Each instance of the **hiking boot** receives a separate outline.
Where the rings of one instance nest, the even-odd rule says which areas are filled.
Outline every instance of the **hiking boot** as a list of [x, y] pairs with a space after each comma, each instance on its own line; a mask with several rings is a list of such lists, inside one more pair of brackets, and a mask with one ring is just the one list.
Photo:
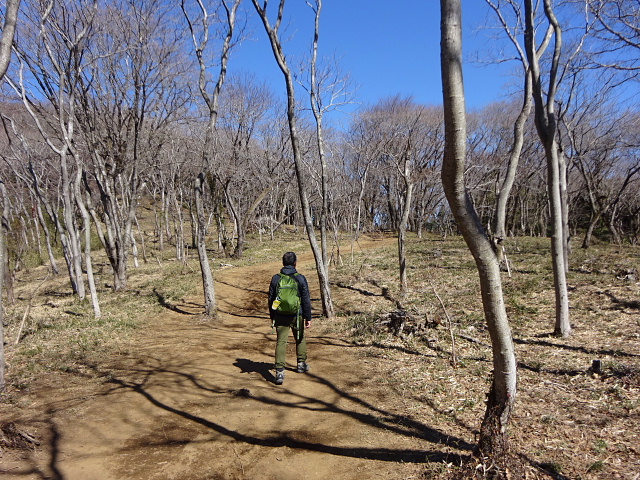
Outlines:
[[298, 362], [297, 367], [297, 372], [300, 373], [304, 373], [309, 371], [309, 365], [305, 362], [307, 361], [301, 361], [303, 362]]
[[275, 384], [278, 385], [282, 385], [284, 381], [284, 378], [285, 374], [284, 370], [278, 370], [276, 371]]

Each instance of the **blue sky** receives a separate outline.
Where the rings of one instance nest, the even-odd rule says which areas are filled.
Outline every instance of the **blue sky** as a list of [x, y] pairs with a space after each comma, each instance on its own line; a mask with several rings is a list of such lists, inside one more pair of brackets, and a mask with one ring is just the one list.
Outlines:
[[[342, 70], [350, 72], [353, 82], [359, 85], [357, 99], [365, 105], [396, 94], [414, 97], [417, 102], [428, 104], [442, 104], [439, 57], [440, 31], [440, 2], [436, 0], [324, 0], [320, 28], [320, 55], [339, 57]], [[244, 43], [231, 59], [230, 72], [253, 72], [257, 78], [266, 80], [276, 92], [284, 88], [282, 76], [275, 63], [266, 36], [257, 22], [255, 12], [250, 11], [252, 17], [251, 40]], [[468, 108], [481, 107], [496, 100], [503, 100], [511, 89], [504, 87], [514, 79], [508, 75], [511, 66], [482, 66], [469, 60], [465, 64], [465, 87]], [[463, 1], [464, 57], [473, 58], [476, 53], [495, 51], [482, 27], [491, 13], [483, 0]], [[297, 55], [311, 43], [313, 32], [313, 13], [303, 0], [288, 0], [286, 10], [292, 17], [286, 32], [291, 39], [285, 46], [285, 51]], [[278, 2], [272, 0], [270, 6], [273, 15]]]

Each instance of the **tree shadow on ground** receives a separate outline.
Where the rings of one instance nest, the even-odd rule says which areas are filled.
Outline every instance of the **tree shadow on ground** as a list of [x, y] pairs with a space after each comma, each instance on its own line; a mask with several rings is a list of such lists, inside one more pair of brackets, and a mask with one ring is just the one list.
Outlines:
[[[174, 312], [186, 315], [198, 315], [203, 312], [191, 312], [183, 309], [176, 305], [175, 305], [168, 301], [164, 295], [158, 292], [156, 288], [153, 288], [153, 293], [156, 297], [159, 304], [163, 307]], [[196, 304], [190, 303], [192, 305]]]
[[607, 290], [603, 293], [608, 297], [609, 297], [614, 306], [615, 309], [620, 310], [627, 309], [631, 309], [640, 310], [640, 301], [636, 300], [624, 300], [617, 297], [612, 293]]
[[[135, 370], [122, 371], [121, 375], [101, 371], [99, 367], [93, 367], [98, 375], [107, 376], [115, 388], [105, 394], [114, 394], [120, 391], [133, 391], [144, 397], [149, 403], [159, 409], [179, 416], [236, 441], [255, 446], [286, 447], [348, 457], [383, 461], [420, 463], [445, 461], [451, 463], [459, 464], [464, 455], [434, 449], [430, 450], [357, 446], [343, 447], [296, 438], [289, 432], [280, 432], [262, 437], [230, 429], [219, 423], [195, 414], [158, 397], [147, 386], [173, 388], [185, 381], [205, 391], [207, 395], [240, 396], [250, 399], [262, 405], [286, 407], [293, 409], [304, 409], [310, 412], [327, 412], [350, 417], [362, 424], [409, 438], [420, 438], [437, 445], [443, 445], [460, 450], [471, 451], [475, 446], [460, 438], [453, 437], [405, 416], [391, 413], [344, 391], [328, 380], [320, 376], [307, 374], [312, 380], [322, 384], [338, 394], [338, 398], [365, 408], [365, 413], [341, 406], [345, 402], [336, 400], [329, 402], [288, 391], [295, 399], [290, 401], [263, 395], [256, 395], [248, 389], [227, 389], [205, 384], [194, 375], [181, 370], [160, 367], [160, 362], [155, 366], [138, 364]], [[273, 377], [269, 372], [270, 364], [246, 359], [236, 359], [234, 365], [244, 373], [256, 372], [270, 382]], [[179, 378], [160, 380], [166, 374]]]
[[259, 293], [260, 294], [264, 295], [268, 295], [268, 290], [262, 290], [254, 289], [242, 286], [218, 279], [216, 279], [215, 282], [218, 283], [249, 292]]
[[[27, 435], [32, 442], [30, 445], [1, 445], [5, 442], [0, 442], [0, 453], [13, 453], [28, 459], [32, 458], [31, 453], [41, 450], [44, 445], [48, 445], [48, 460], [47, 465], [28, 460], [24, 463], [28, 466], [3, 468], [2, 462], [0, 462], [0, 477], [6, 475], [53, 480], [63, 480], [64, 476], [58, 467], [59, 460], [61, 455], [60, 441], [61, 437], [54, 417], [56, 412], [55, 408], [49, 408], [42, 413], [44, 418], [33, 423], [45, 424], [44, 434], [46, 438], [35, 437], [30, 434]], [[31, 422], [18, 427], [15, 423], [11, 424], [16, 428], [18, 433], [24, 435], [20, 430]], [[0, 430], [2, 441], [6, 439], [6, 430]], [[33, 430], [36, 424], [31, 424], [29, 430]]]
[[[227, 315], [231, 317], [250, 318], [255, 318], [268, 320], [270, 316], [266, 315], [253, 315], [245, 313], [235, 313], [227, 310], [223, 310], [219, 308], [217, 313]], [[255, 310], [249, 309], [246, 310], [250, 311], [254, 311]]]
[[517, 367], [520, 369], [527, 370], [536, 373], [544, 373], [552, 375], [574, 377], [585, 373], [586, 370], [574, 369], [546, 369], [541, 367], [537, 365], [530, 365], [524, 362], [517, 362]]
[[[579, 352], [589, 355], [605, 356], [609, 355], [611, 356], [640, 357], [640, 354], [627, 353], [619, 350], [603, 349], [591, 349], [581, 346], [575, 346], [543, 340], [517, 339], [514, 338], [513, 343], [527, 345], [535, 345], [547, 347], [552, 347]], [[550, 338], [554, 337], [554, 334], [542, 334], [537, 337], [540, 338]]]
[[347, 289], [358, 292], [359, 293], [365, 296], [383, 296], [383, 294], [381, 293], [376, 293], [356, 287], [339, 282], [335, 283], [331, 284], [334, 285], [340, 288]]
[[[389, 345], [373, 341], [369, 346], [384, 350], [395, 350], [406, 354], [419, 356], [424, 357], [429, 356], [424, 353], [417, 350], [408, 348], [404, 346], [396, 345]], [[445, 356], [449, 353], [441, 347], [432, 345], [425, 341], [424, 345], [431, 350], [437, 353], [442, 354]]]

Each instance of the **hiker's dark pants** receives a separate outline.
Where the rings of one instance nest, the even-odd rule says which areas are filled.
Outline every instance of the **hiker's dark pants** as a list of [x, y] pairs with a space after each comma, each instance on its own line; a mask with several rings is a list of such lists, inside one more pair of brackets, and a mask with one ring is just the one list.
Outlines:
[[289, 332], [292, 329], [296, 343], [297, 362], [305, 362], [307, 358], [307, 350], [306, 341], [304, 333], [304, 320], [300, 319], [299, 324], [300, 332], [298, 332], [298, 327], [296, 319], [276, 319], [275, 322], [277, 337], [275, 356], [275, 369], [284, 369]]

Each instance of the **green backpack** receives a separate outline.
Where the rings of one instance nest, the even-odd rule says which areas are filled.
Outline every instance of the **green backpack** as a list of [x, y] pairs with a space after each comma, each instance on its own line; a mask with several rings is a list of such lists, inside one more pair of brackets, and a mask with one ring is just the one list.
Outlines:
[[272, 305], [272, 309], [280, 314], [291, 315], [298, 315], [299, 313], [301, 301], [300, 300], [298, 281], [293, 277], [299, 274], [297, 273], [290, 275], [280, 273], [280, 278], [277, 285], [276, 293], [276, 297]]

